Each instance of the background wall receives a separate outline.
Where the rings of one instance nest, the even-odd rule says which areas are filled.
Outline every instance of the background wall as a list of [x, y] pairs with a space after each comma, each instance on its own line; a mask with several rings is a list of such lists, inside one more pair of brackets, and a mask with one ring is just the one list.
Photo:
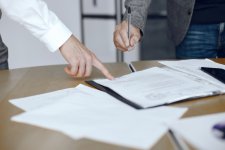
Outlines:
[[[62, 57], [58, 52], [52, 53], [48, 51], [44, 44], [40, 42], [25, 29], [17, 23], [11, 20], [3, 14], [2, 20], [0, 22], [0, 32], [2, 35], [3, 40], [9, 49], [9, 65], [10, 69], [17, 68], [35, 66], [49, 65], [56, 64], [61, 64], [66, 63]], [[56, 14], [77, 37], [80, 38], [80, 9], [79, 0], [45, 0], [51, 10], [56, 13]]]
[[[62, 64], [66, 63], [65, 61], [59, 52], [52, 53], [48, 51], [44, 44], [39, 41], [20, 25], [17, 23], [9, 19], [3, 12], [3, 16], [0, 22], [0, 32], [2, 35], [3, 40], [9, 49], [9, 65], [10, 69], [26, 67], [47, 65]], [[114, 19], [110, 20], [94, 19], [85, 19], [84, 22], [85, 45], [90, 49], [104, 62], [116, 62], [116, 50], [113, 43], [113, 34], [115, 27], [116, 23]], [[56, 14], [69, 29], [73, 32], [75, 36], [81, 39], [81, 17], [80, 0], [44, 0], [48, 5], [51, 10], [56, 13]], [[84, 13], [95, 14], [115, 14], [115, 0], [82, 0], [84, 4]], [[126, 62], [134, 61], [139, 59], [139, 50], [133, 51], [125, 54], [124, 56]], [[94, 7], [93, 3], [97, 3]]]
[[[10, 69], [16, 68], [47, 65], [60, 64], [66, 63], [59, 52], [52, 53], [48, 51], [44, 44], [40, 42], [21, 26], [8, 18], [3, 13], [3, 17], [0, 23], [0, 32], [2, 35], [3, 40], [9, 48], [9, 65]], [[153, 0], [149, 13], [148, 19], [145, 31], [145, 35], [141, 43], [141, 51], [138, 47], [132, 51], [124, 54], [124, 58], [125, 62], [135, 61], [140, 59], [143, 60], [175, 59], [175, 51], [174, 46], [167, 34], [168, 29], [166, 17], [166, 0]], [[116, 50], [113, 43], [113, 34], [116, 23], [114, 19], [101, 19], [85, 18], [83, 24], [84, 33], [85, 37], [84, 41], [87, 47], [91, 49], [103, 62], [116, 62]], [[81, 39], [81, 15], [80, 0], [67, 0], [63, 1], [59, 0], [44, 0], [52, 11], [56, 13], [59, 18], [65, 23], [77, 38]], [[93, 15], [115, 15], [115, 0], [82, 0], [83, 4], [83, 13]]]
[[[116, 15], [118, 14], [116, 6], [116, 4], [122, 4], [121, 8], [123, 9], [124, 7], [124, 0], [80, 0], [82, 3], [82, 16], [84, 33], [83, 35], [85, 44], [94, 51], [97, 56], [104, 62], [116, 62], [117, 60], [116, 50], [113, 41], [113, 34], [116, 24]], [[128, 63], [132, 61], [139, 60], [139, 47], [137, 46], [138, 47], [134, 50], [129, 52], [123, 53], [124, 55], [124, 61]], [[125, 11], [125, 8], [124, 10], [121, 11]]]

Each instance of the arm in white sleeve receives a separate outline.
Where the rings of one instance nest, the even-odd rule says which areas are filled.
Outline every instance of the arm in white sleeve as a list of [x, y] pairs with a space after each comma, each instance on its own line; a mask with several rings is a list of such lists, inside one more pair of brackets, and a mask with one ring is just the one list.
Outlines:
[[40, 0], [0, 0], [0, 7], [2, 10], [4, 12], [12, 19], [23, 25], [28, 30], [41, 41], [45, 43], [45, 44], [51, 52], [58, 50], [60, 46], [62, 46], [69, 38], [72, 34], [70, 30], [63, 24], [55, 14], [48, 9], [47, 5], [44, 1]]

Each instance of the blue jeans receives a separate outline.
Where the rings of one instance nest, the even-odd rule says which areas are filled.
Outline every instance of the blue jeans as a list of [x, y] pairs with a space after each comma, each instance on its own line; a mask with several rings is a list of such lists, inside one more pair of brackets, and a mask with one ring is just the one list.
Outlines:
[[177, 59], [187, 59], [208, 58], [225, 58], [225, 31], [224, 23], [220, 23], [222, 24], [201, 24], [203, 25], [194, 24], [190, 25], [189, 29], [184, 39], [181, 43], [181, 44], [176, 47], [176, 55]]
[[9, 61], [5, 61], [5, 62], [0, 63], [0, 70], [2, 70], [9, 69], [8, 62]]

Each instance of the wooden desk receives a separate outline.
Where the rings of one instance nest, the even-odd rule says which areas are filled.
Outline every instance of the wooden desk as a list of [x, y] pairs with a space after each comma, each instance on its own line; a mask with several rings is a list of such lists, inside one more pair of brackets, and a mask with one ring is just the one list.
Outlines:
[[[9, 103], [8, 100], [10, 99], [17, 98], [39, 94], [53, 91], [66, 88], [74, 87], [82, 82], [84, 85], [84, 79], [76, 80], [66, 75], [63, 70], [64, 66], [60, 66], [56, 66], [38, 67], [32, 68], [18, 69], [7, 71], [0, 71], [0, 150], [76, 150], [86, 150], [90, 149], [97, 150], [127, 149], [121, 147], [102, 143], [89, 140], [85, 140], [76, 141], [72, 139], [61, 133], [28, 125], [17, 123], [10, 121], [10, 117], [17, 114], [21, 113], [22, 111]], [[126, 64], [120, 63], [114, 64], [106, 64], [107, 67], [113, 75], [117, 77], [123, 75], [130, 73], [130, 71]], [[99, 78], [104, 76], [94, 68], [93, 73], [91, 78]]]
[[[9, 103], [8, 100], [10, 99], [34, 95], [53, 91], [66, 88], [74, 87], [80, 83], [85, 84], [83, 79], [76, 80], [69, 77], [62, 71], [64, 66], [60, 65], [58, 66], [52, 66], [18, 69], [7, 71], [0, 71], [0, 150], [73, 150], [71, 149], [86, 150], [123, 150], [130, 149], [123, 147], [117, 146], [84, 139], [76, 141], [58, 132], [45, 129], [24, 124], [16, 123], [9, 120], [11, 116], [21, 113], [22, 111]], [[180, 107], [186, 106], [191, 109], [186, 113], [184, 117], [207, 114], [212, 113], [225, 111], [225, 96], [217, 96], [181, 103], [173, 105]], [[107, 67], [114, 76], [119, 76], [130, 73], [130, 71], [125, 63], [116, 63], [114, 64], [107, 64]], [[169, 150], [174, 148], [167, 134], [151, 149], [156, 150], [166, 149]], [[132, 63], [137, 67], [137, 71], [157, 64], [154, 62], [147, 61], [149, 62], [138, 62]], [[90, 79], [103, 77], [101, 73], [95, 69]]]

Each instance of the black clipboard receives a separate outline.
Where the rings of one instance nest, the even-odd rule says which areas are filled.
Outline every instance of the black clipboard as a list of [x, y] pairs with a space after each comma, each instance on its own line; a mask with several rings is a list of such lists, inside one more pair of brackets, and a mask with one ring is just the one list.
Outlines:
[[116, 92], [111, 89], [107, 87], [97, 83], [95, 81], [89, 80], [91, 81], [85, 81], [86, 83], [96, 88], [97, 89], [107, 93], [112, 96], [124, 103], [129, 105], [134, 108], [139, 110], [141, 109], [145, 109], [145, 108], [125, 98]]
[[220, 68], [213, 68], [205, 67], [201, 67], [201, 70], [206, 73], [218, 80], [225, 84], [225, 70]]

